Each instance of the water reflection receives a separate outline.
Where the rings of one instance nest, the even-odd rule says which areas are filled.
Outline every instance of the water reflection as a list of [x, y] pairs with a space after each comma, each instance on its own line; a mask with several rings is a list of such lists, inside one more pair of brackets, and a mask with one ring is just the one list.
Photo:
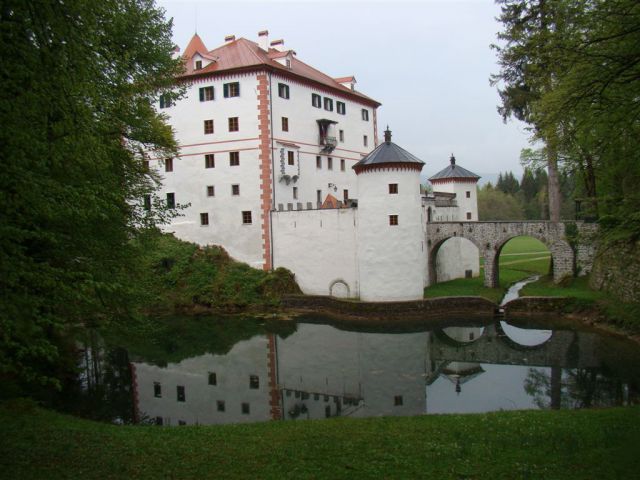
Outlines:
[[572, 408], [626, 404], [638, 400], [640, 353], [635, 345], [588, 331], [517, 327], [505, 322], [498, 321], [483, 325], [445, 326], [437, 330], [392, 333], [342, 330], [326, 324], [298, 323], [295, 331], [284, 338], [274, 333], [258, 334], [235, 343], [225, 354], [208, 353], [159, 366], [142, 359], [130, 362], [133, 411], [138, 420], [165, 425], [256, 422], [277, 419], [293, 420], [340, 416], [417, 415], [427, 413], [476, 412], [530, 408]]

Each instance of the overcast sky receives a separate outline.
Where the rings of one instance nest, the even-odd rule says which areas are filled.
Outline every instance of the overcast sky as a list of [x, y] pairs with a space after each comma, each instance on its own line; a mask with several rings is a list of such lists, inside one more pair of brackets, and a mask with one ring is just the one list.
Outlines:
[[430, 175], [447, 165], [450, 154], [454, 153], [460, 165], [479, 174], [496, 173], [511, 170], [520, 175], [519, 152], [528, 145], [528, 135], [522, 123], [511, 120], [505, 125], [497, 112], [498, 94], [489, 84], [489, 75], [497, 71], [495, 52], [489, 48], [501, 26], [495, 19], [500, 10], [492, 0], [427, 0], [407, 2], [387, 1], [294, 2], [250, 1], [237, 0], [233, 2], [158, 0], [158, 4], [165, 9], [168, 18], [174, 18], [174, 41], [183, 50], [196, 29], [208, 48], [212, 49], [222, 45], [226, 34], [257, 41], [257, 31], [268, 29], [270, 40], [284, 38], [285, 47], [295, 50], [299, 59], [333, 77], [352, 75], [356, 77], [358, 90], [382, 103], [378, 111], [378, 126], [381, 131], [389, 124], [395, 142], [426, 162], [425, 172]]

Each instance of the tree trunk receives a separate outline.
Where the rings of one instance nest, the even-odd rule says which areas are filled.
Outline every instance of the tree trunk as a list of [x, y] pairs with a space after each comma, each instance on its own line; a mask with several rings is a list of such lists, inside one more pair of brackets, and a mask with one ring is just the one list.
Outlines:
[[548, 177], [548, 190], [549, 212], [549, 217], [552, 222], [560, 222], [561, 198], [557, 160], [557, 146], [555, 140], [547, 140], [547, 155]]

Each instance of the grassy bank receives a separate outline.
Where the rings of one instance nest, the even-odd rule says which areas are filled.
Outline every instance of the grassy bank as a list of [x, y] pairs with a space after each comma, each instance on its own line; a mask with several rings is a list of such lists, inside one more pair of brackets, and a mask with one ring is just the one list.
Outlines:
[[281, 268], [268, 272], [252, 268], [249, 265], [232, 260], [225, 250], [216, 246], [200, 247], [195, 244], [182, 241], [169, 234], [155, 233], [143, 239], [144, 256], [141, 275], [146, 294], [144, 300], [147, 310], [153, 313], [183, 312], [188, 313], [207, 311], [235, 313], [247, 310], [274, 307], [278, 305], [282, 295], [289, 293], [301, 293], [289, 270]]
[[271, 422], [251, 425], [166, 427], [135, 427], [101, 424], [37, 409], [0, 407], [0, 464], [4, 478], [78, 478], [89, 479], [134, 478], [143, 479], [174, 478], [390, 478], [487, 479], [546, 478], [580, 479], [589, 478], [635, 478], [640, 465], [637, 449], [640, 439], [640, 408], [569, 411], [506, 412], [475, 415], [427, 416], [406, 418], [336, 419], [323, 421]]

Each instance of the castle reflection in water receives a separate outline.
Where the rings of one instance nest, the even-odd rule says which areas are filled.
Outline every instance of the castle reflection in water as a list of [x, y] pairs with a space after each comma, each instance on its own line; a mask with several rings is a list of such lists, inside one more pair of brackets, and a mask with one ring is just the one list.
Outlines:
[[438, 330], [406, 333], [371, 333], [343, 330], [324, 324], [300, 323], [294, 333], [284, 339], [272, 333], [236, 343], [226, 355], [208, 354], [160, 367], [142, 362], [132, 362], [134, 400], [137, 417], [163, 425], [216, 424], [334, 417], [405, 416], [433, 413], [488, 411], [509, 409], [577, 407], [631, 403], [638, 399], [638, 378], [625, 376], [627, 372], [638, 372], [638, 368], [619, 367], [607, 339], [591, 332], [518, 328], [501, 321], [480, 326], [450, 326]]

